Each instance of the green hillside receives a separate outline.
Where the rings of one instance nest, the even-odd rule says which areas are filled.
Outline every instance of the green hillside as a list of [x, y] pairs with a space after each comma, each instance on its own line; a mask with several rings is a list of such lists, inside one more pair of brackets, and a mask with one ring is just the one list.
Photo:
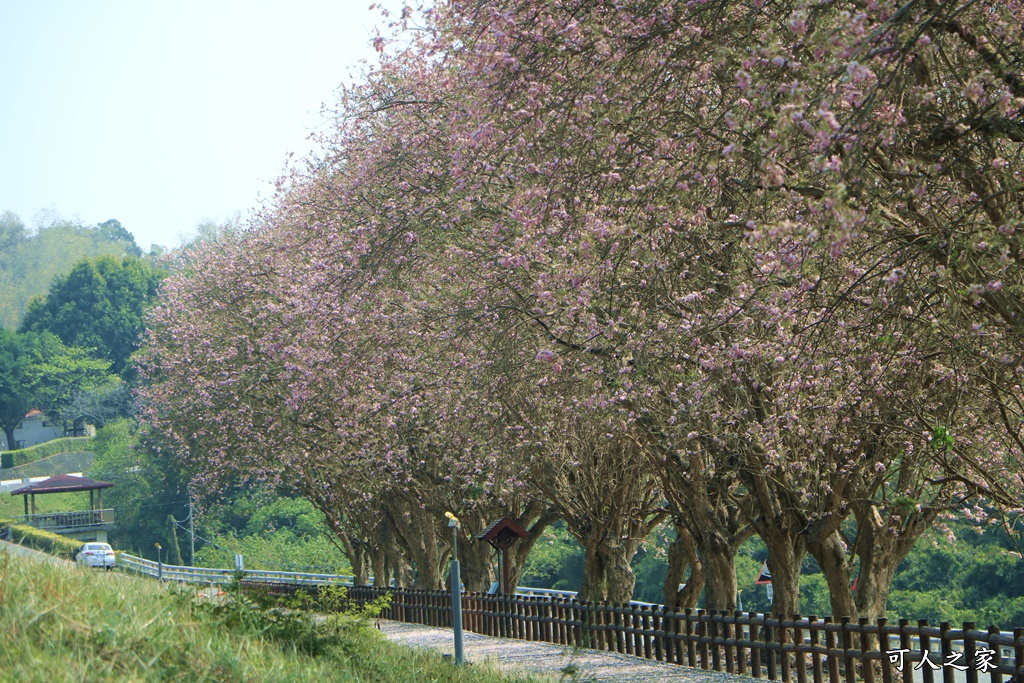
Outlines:
[[387, 642], [368, 622], [350, 618], [315, 621], [301, 613], [289, 614], [261, 609], [244, 602], [211, 607], [191, 589], [169, 586], [131, 576], [88, 571], [72, 566], [54, 566], [0, 552], [0, 670], [4, 681], [55, 683], [67, 681], [187, 681], [191, 683], [239, 681], [277, 683], [338, 681], [383, 683], [416, 681], [496, 683], [508, 679], [479, 666], [456, 669], [437, 654], [414, 651]]

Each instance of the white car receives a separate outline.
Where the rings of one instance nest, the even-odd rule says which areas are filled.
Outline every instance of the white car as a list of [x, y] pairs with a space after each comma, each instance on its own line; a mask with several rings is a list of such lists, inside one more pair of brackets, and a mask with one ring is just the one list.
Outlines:
[[80, 566], [99, 567], [103, 567], [110, 571], [115, 565], [115, 554], [111, 547], [108, 543], [102, 543], [92, 542], [90, 543], [85, 543], [77, 556], [76, 561]]

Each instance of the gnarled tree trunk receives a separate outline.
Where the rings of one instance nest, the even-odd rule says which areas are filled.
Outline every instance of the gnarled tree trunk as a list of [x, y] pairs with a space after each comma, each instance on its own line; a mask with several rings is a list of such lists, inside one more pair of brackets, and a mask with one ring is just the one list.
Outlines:
[[[704, 585], [705, 578], [702, 565], [694, 547], [692, 537], [684, 527], [674, 522], [677, 537], [670, 546], [668, 552], [668, 571], [663, 589], [664, 603], [669, 610], [681, 611], [687, 608], [695, 608]], [[684, 585], [680, 591], [679, 585]]]

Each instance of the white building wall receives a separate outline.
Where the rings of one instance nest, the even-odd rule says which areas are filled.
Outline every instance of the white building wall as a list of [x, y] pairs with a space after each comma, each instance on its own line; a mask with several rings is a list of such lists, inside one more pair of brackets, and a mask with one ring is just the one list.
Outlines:
[[[32, 417], [25, 417], [14, 431], [14, 437], [17, 442], [25, 442], [18, 447], [23, 448], [52, 440], [61, 437], [63, 433], [63, 425], [52, 424], [41, 415]], [[0, 431], [0, 450], [12, 450], [6, 442], [6, 435]]]

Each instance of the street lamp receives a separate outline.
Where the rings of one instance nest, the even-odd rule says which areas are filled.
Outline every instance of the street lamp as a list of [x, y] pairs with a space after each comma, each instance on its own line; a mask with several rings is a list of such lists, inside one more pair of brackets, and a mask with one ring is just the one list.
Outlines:
[[161, 554], [162, 547], [160, 543], [157, 542], [153, 544], [157, 550], [158, 556], [158, 580], [162, 580], [163, 570]]
[[453, 529], [453, 551], [450, 575], [451, 583], [454, 641], [454, 652], [456, 665], [464, 664], [461, 594], [461, 583], [458, 556], [458, 530], [460, 526], [460, 520], [452, 513], [447, 511], [445, 515], [449, 520], [448, 526]]

